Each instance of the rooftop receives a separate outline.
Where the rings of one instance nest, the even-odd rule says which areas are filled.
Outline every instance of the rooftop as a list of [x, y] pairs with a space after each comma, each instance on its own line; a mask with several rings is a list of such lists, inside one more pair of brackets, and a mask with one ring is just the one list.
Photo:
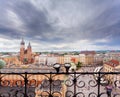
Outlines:
[[119, 61], [115, 60], [111, 59], [113, 60], [111, 60], [107, 62], [106, 63], [106, 64], [111, 66], [114, 67], [118, 66], [119, 65]]

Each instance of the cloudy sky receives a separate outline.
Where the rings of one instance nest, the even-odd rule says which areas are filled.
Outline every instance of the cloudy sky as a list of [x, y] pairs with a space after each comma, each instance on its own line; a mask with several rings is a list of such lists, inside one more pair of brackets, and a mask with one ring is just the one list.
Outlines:
[[33, 49], [33, 51], [53, 51], [58, 50], [56, 51], [63, 50], [80, 50], [78, 51], [85, 50], [115, 50], [120, 49], [120, 0], [0, 0], [0, 51], [19, 51], [21, 39], [24, 38], [26, 44], [25, 45], [27, 46], [29, 41], [30, 41]]

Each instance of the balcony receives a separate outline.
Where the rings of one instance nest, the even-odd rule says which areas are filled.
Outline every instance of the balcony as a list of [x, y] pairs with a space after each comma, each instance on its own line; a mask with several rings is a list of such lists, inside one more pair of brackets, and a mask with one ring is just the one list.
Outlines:
[[8, 71], [6, 70], [1, 72], [0, 75], [0, 97], [120, 97], [120, 72], [93, 72], [88, 69], [88, 71], [82, 72], [84, 71], [68, 72], [67, 70], [67, 72], [63, 70], [59, 71], [54, 70], [49, 72], [50, 71], [46, 71], [42, 72], [39, 70], [35, 72], [29, 70], [26, 72], [22, 71], [20, 72], [16, 72], [19, 70], [15, 70], [15, 72]]

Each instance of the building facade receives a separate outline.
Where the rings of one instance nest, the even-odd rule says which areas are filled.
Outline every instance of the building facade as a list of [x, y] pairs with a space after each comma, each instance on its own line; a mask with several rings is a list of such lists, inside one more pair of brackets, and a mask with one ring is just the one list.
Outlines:
[[[115, 60], [114, 61], [113, 59], [109, 61], [104, 63], [103, 68], [104, 68], [104, 72], [115, 72], [117, 70], [115, 69], [120, 69], [120, 66], [119, 61]], [[110, 74], [109, 74], [105, 76], [106, 79], [112, 82], [114, 81], [113, 78], [114, 80], [114, 75]]]
[[25, 49], [25, 43], [23, 39], [22, 40], [20, 46], [20, 60], [22, 63], [23, 64], [27, 64], [32, 63], [32, 48], [30, 42], [29, 43], [27, 47], [27, 49]]
[[82, 51], [79, 55], [80, 60], [78, 60], [84, 64], [82, 65], [90, 65], [94, 63], [94, 57], [96, 53], [94, 52], [96, 51]]

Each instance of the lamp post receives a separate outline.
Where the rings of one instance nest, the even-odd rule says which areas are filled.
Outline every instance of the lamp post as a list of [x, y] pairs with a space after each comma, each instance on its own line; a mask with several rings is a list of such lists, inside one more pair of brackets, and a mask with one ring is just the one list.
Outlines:
[[[53, 67], [57, 72], [58, 73], [59, 73], [61, 65], [62, 64], [56, 63], [53, 65]], [[71, 66], [71, 64], [69, 63], [65, 63], [64, 66], [66, 70], [66, 73], [68, 73]]]
[[65, 63], [64, 66], [66, 69], [66, 73], [68, 73], [71, 66], [71, 64], [69, 63]]
[[[56, 88], [57, 86], [58, 89], [62, 87], [60, 87], [62, 80], [58, 79], [56, 81], [55, 76], [58, 75], [65, 74], [66, 73], [67, 75], [71, 66], [71, 64], [67, 63], [63, 65], [62, 64], [56, 63], [52, 65], [54, 66], [53, 67], [56, 71], [56, 73], [50, 72], [50, 75], [46, 74], [44, 75], [46, 76], [49, 83], [47, 86], [46, 85], [45, 86], [43, 82], [41, 85], [43, 89], [46, 87], [49, 87], [49, 91], [47, 90], [45, 90], [45, 93], [49, 94], [48, 95], [48, 97], [55, 97], [53, 95], [56, 93], [60, 95], [63, 95], [61, 94], [62, 93], [57, 90], [56, 92], [53, 88], [57, 89]], [[64, 67], [66, 70], [67, 71], [63, 73], [59, 73], [60, 71], [61, 66], [65, 66]], [[56, 83], [57, 81], [57, 85]], [[59, 96], [61, 97], [63, 96]], [[41, 95], [42, 97], [42, 94]]]
[[55, 63], [53, 66], [53, 67], [57, 72], [58, 73], [59, 73], [61, 65], [59, 63]]

